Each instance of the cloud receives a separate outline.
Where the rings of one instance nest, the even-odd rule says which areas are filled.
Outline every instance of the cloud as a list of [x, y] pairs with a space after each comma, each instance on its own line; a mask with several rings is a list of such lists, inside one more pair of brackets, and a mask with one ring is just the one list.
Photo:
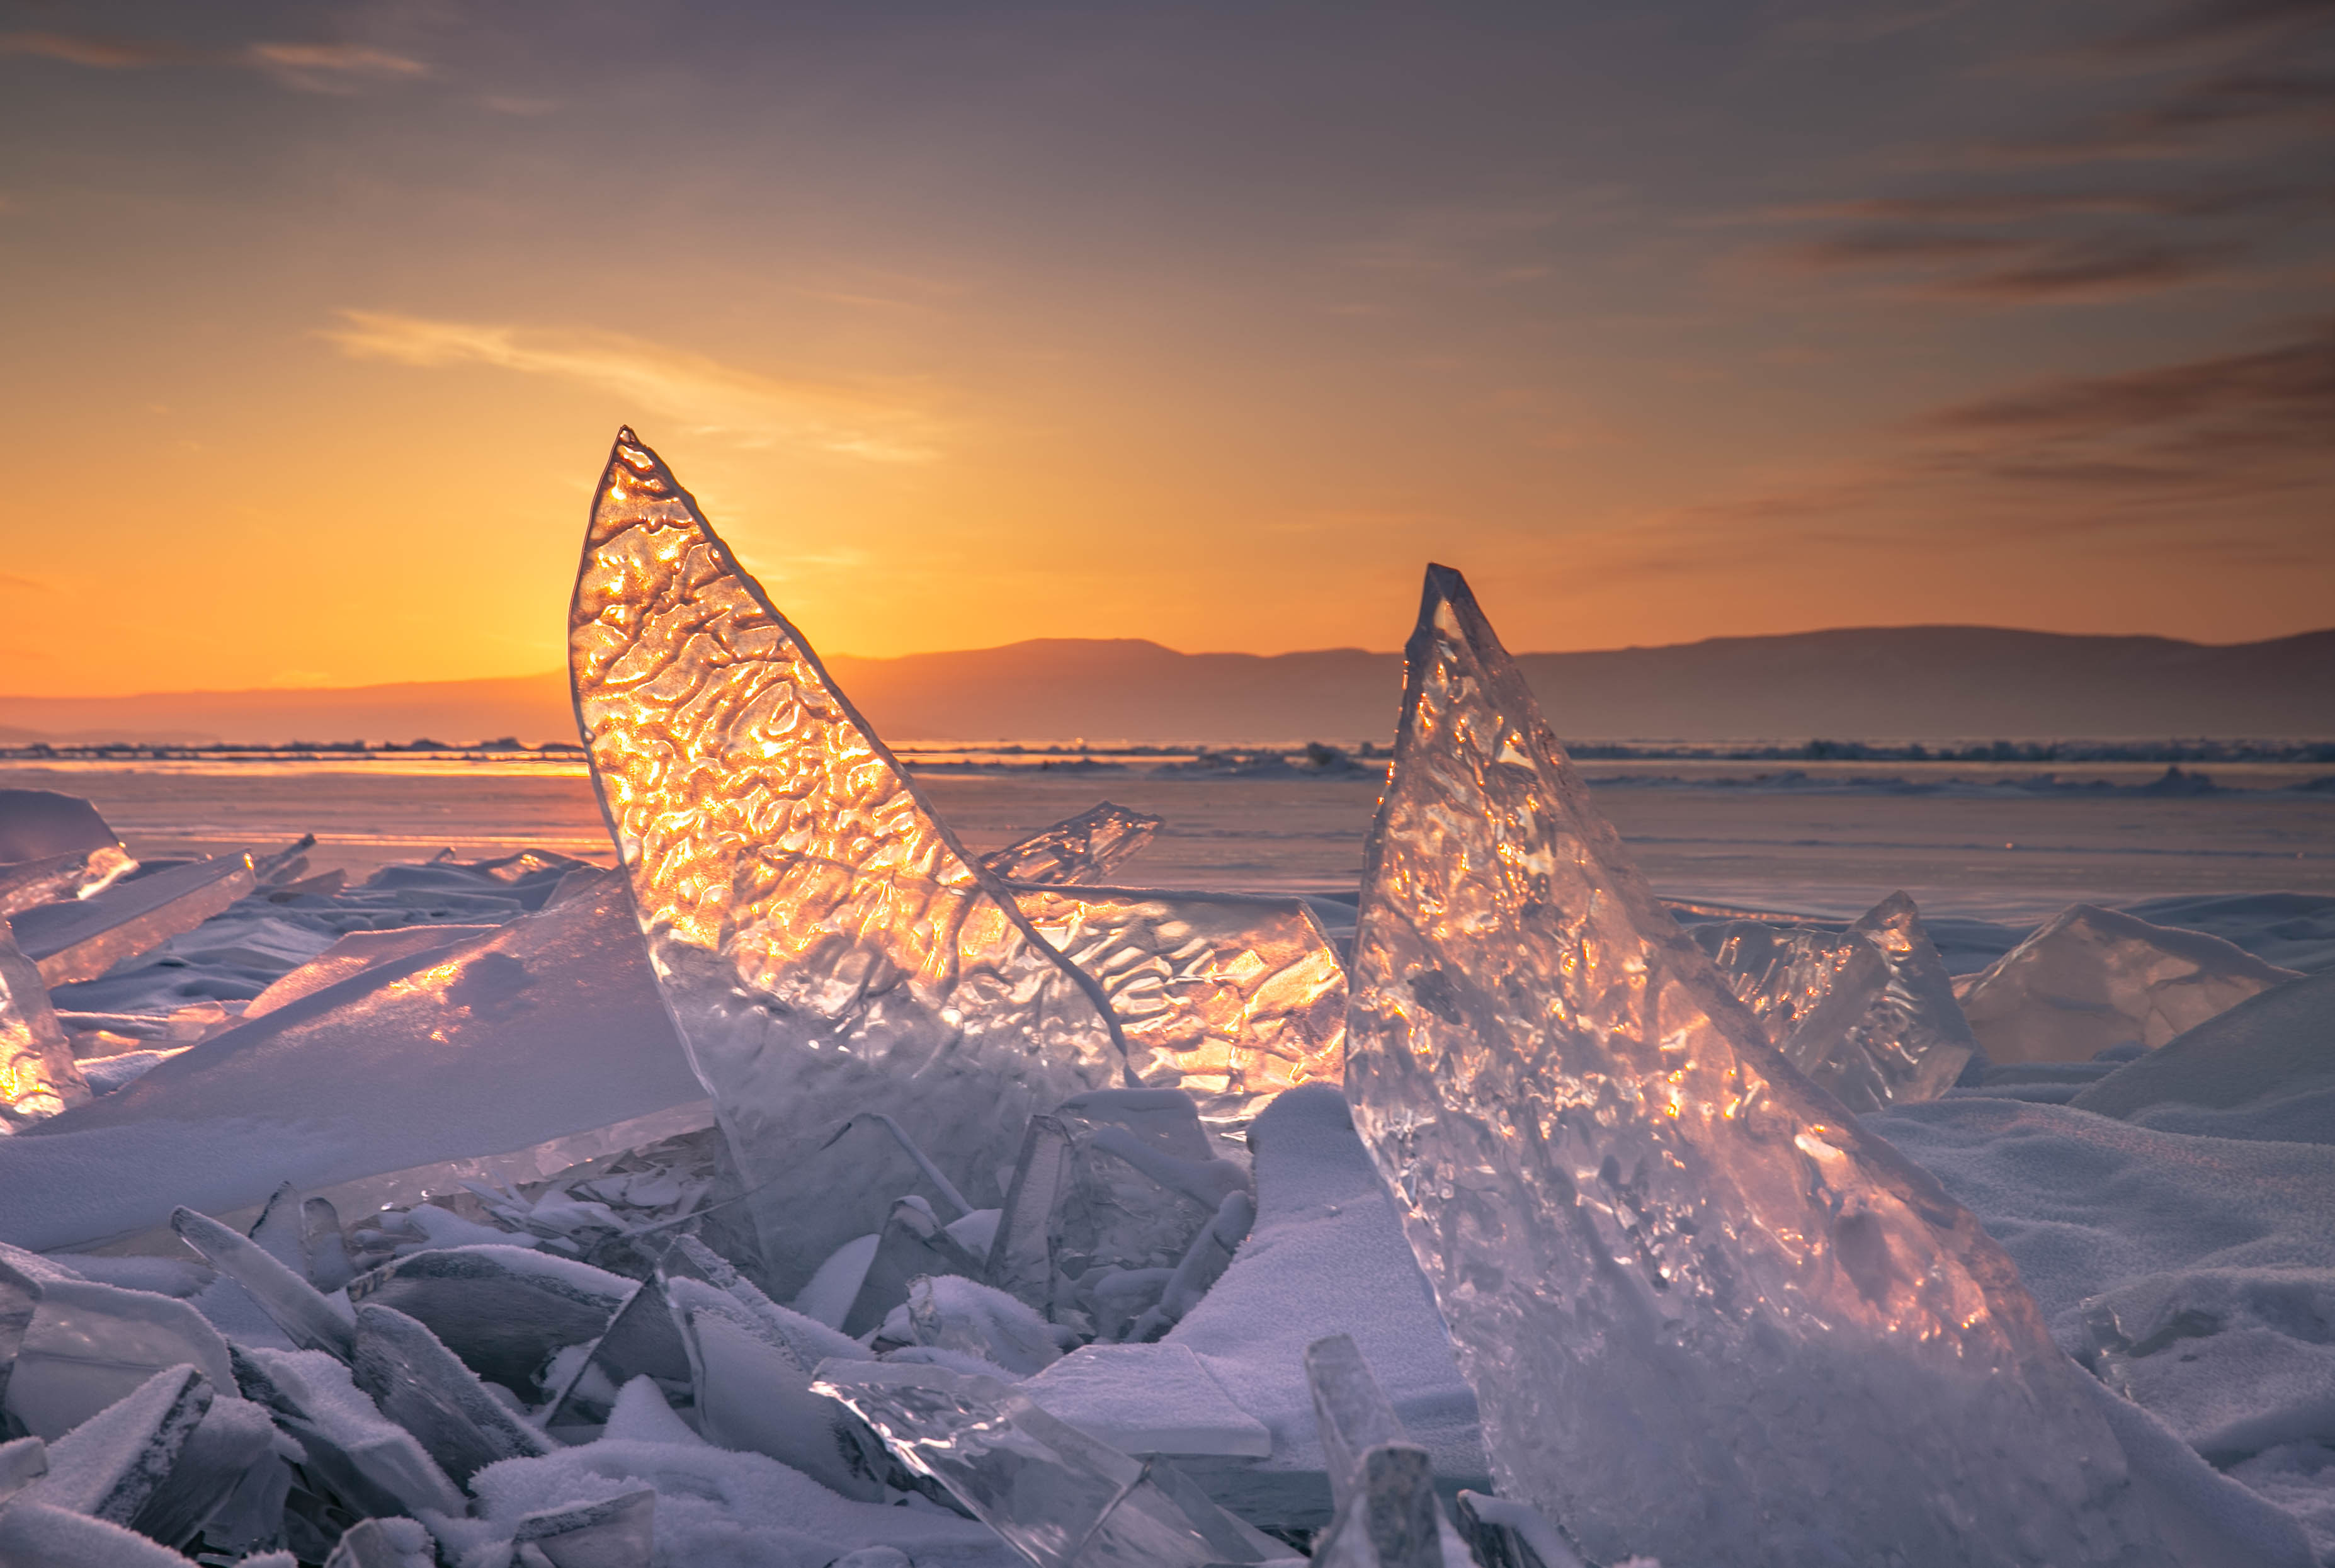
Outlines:
[[1769, 262], [1807, 274], [1865, 270], [1894, 273], [1904, 278], [1894, 290], [1904, 296], [1995, 305], [2098, 303], [2120, 300], [2205, 281], [2226, 274], [2242, 249], [2234, 245], [2175, 246], [2128, 240], [2033, 238], [1911, 230], [1845, 235], [1780, 247], [1768, 253]]
[[305, 92], [344, 95], [367, 85], [429, 76], [431, 68], [420, 61], [366, 46], [337, 44], [255, 43], [246, 51], [250, 63], [286, 86]]
[[2088, 53], [2105, 60], [2145, 61], [2164, 56], [2187, 56], [2197, 51], [2278, 42], [2335, 25], [2335, 5], [2326, 0], [2196, 0], [2175, 7], [2169, 14], [2094, 44]]
[[2305, 197], [2291, 188], [2243, 188], [2228, 189], [2184, 191], [2086, 190], [1989, 192], [1847, 199], [1767, 208], [1748, 216], [1753, 221], [1872, 221], [1962, 225], [1995, 224], [2075, 217], [2200, 218], [2223, 216], [2295, 204]]
[[794, 444], [862, 459], [896, 462], [928, 460], [936, 455], [932, 444], [934, 423], [919, 398], [894, 391], [771, 377], [621, 335], [596, 332], [538, 332], [513, 326], [436, 321], [369, 311], [339, 311], [345, 325], [321, 333], [349, 356], [425, 368], [478, 365], [548, 378], [615, 395], [640, 409], [685, 422], [694, 433], [724, 436], [748, 447]]
[[92, 69], [134, 69], [188, 57], [189, 52], [182, 46], [166, 42], [40, 32], [0, 33], [0, 55], [21, 54], [49, 58]]

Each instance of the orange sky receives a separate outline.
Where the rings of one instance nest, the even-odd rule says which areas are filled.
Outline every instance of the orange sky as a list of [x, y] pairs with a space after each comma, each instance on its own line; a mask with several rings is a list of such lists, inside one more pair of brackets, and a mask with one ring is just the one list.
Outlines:
[[776, 8], [596, 4], [18, 5], [0, 24], [0, 300], [12, 473], [0, 544], [0, 691], [35, 695], [452, 678], [553, 668], [587, 491], [620, 421], [656, 445], [816, 644], [877, 655], [1056, 635], [1140, 635], [1188, 650], [1397, 645], [1430, 557], [1465, 567], [1519, 649], [1574, 649], [1849, 624], [1962, 622], [2238, 641], [2335, 624], [2335, 362], [2326, 113], [2305, 79], [2330, 43], [2313, 7], [1684, 4], [1652, 14], [1569, 5]]

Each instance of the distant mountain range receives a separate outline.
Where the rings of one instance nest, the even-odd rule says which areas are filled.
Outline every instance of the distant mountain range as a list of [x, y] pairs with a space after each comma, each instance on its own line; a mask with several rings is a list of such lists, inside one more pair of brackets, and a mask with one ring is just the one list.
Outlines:
[[[1923, 740], [2063, 737], [2106, 739], [2335, 737], [2335, 629], [2244, 644], [2208, 646], [2165, 638], [2069, 635], [1977, 627], [1923, 626], [1840, 630], [1588, 653], [1521, 654], [1520, 662], [1558, 733], [1573, 740]], [[838, 655], [828, 663], [847, 692], [889, 740], [1072, 740], [1237, 744], [1390, 738], [1402, 680], [1400, 654], [1342, 648], [1275, 655], [1187, 654], [1142, 640], [1038, 639], [990, 649], [877, 659]], [[547, 675], [335, 689], [157, 693], [104, 698], [0, 697], [0, 744], [49, 741], [173, 743], [436, 740], [461, 745], [508, 735], [528, 743], [575, 740], [564, 675]]]

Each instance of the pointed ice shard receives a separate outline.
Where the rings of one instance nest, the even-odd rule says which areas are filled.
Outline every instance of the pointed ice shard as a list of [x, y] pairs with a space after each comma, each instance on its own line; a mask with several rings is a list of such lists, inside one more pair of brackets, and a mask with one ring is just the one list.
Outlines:
[[129, 1394], [48, 1445], [46, 1476], [25, 1490], [24, 1500], [68, 1509], [120, 1524], [129, 1525], [168, 1478], [173, 1465], [216, 1397], [214, 1385], [191, 1365], [179, 1365], [159, 1371]]
[[1962, 1003], [1979, 1045], [1992, 1064], [2087, 1060], [2115, 1046], [2135, 1044], [2151, 1050], [2262, 992], [2299, 978], [2298, 973], [2268, 963], [2224, 939], [2201, 932], [2156, 925], [2120, 912], [2077, 903], [2052, 918], [1962, 988]]
[[793, 627], [777, 613], [662, 462], [627, 430], [620, 435], [597, 490], [570, 615], [570, 666], [576, 703], [603, 808], [628, 872], [651, 962], [698, 1075], [709, 1089], [750, 1190], [770, 1288], [790, 1296], [839, 1243], [878, 1228], [890, 1200], [916, 1184], [905, 1155], [860, 1168], [822, 1145], [840, 1122], [864, 1108], [892, 1114], [980, 1207], [997, 1202], [996, 1178], [1028, 1117], [1081, 1089], [1124, 1082], [1125, 1050], [1098, 988], [1033, 933], [1001, 882], [964, 852]]
[[86, 897], [28, 908], [13, 917], [18, 944], [35, 964], [44, 982], [51, 987], [94, 978], [121, 960], [148, 952], [175, 935], [190, 931], [254, 889], [249, 857], [237, 854], [208, 858], [156, 871]]
[[1101, 883], [1115, 868], [1145, 848], [1162, 824], [1161, 818], [1104, 801], [1089, 810], [982, 857], [984, 866], [1001, 878], [1010, 882], [1061, 886]]
[[1120, 1022], [1135, 1077], [1148, 1086], [1182, 1088], [1198, 1101], [1203, 1120], [1215, 1131], [1243, 1128], [1266, 1099], [1301, 1082], [1341, 1078], [1347, 976], [1327, 935], [1303, 899], [1255, 895], [1017, 885], [1016, 902], [1037, 932], [1097, 981]]
[[0, 1136], [15, 1131], [19, 1126], [50, 1117], [89, 1099], [92, 1092], [74, 1059], [71, 1045], [53, 1010], [44, 983], [32, 961], [15, 945], [8, 921], [0, 917]]
[[467, 1505], [460, 1491], [408, 1430], [392, 1421], [355, 1386], [348, 1368], [321, 1352], [236, 1348], [236, 1377], [245, 1398], [264, 1406], [304, 1450], [303, 1466], [312, 1483], [328, 1489], [354, 1512], [364, 1515], [391, 1515], [427, 1510], [460, 1515]]
[[345, 1362], [354, 1354], [351, 1323], [322, 1293], [254, 1242], [210, 1218], [182, 1207], [174, 1213], [171, 1224], [182, 1240], [224, 1273], [237, 1281], [285, 1332], [296, 1348], [325, 1351]]
[[1688, 928], [1787, 1060], [1851, 1109], [1864, 1113], [1934, 1098], [1952, 1084], [1976, 1048], [1943, 964], [1909, 896], [1900, 891], [1884, 901], [1842, 934], [1749, 919], [1702, 923]]
[[819, 1366], [812, 1389], [851, 1408], [911, 1470], [932, 1478], [1040, 1568], [1203, 1568], [1208, 1564], [1258, 1563], [1286, 1556], [1287, 1550], [1216, 1505], [1191, 1481], [1165, 1463], [1138, 1461], [1053, 1418], [1014, 1388], [993, 1378], [959, 1374], [934, 1365], [829, 1361]]
[[412, 1433], [438, 1466], [457, 1483], [464, 1483], [480, 1468], [504, 1458], [544, 1456], [552, 1446], [488, 1393], [483, 1384], [419, 1321], [392, 1309], [371, 1304], [357, 1309], [353, 1374], [356, 1386], [372, 1398], [381, 1413]]
[[273, 1492], [278, 1516], [266, 1518], [254, 1531], [244, 1519], [243, 1541], [247, 1544], [280, 1527], [280, 1508], [291, 1477], [274, 1448], [276, 1430], [266, 1409], [249, 1401], [222, 1392], [214, 1398], [179, 1450], [164, 1479], [127, 1523], [140, 1534], [174, 1547], [183, 1547], [200, 1531], [218, 1546], [235, 1530], [219, 1528], [209, 1522], [231, 1510], [239, 1491]]
[[848, 1447], [838, 1429], [837, 1407], [811, 1393], [809, 1368], [784, 1339], [755, 1312], [715, 1286], [681, 1276], [666, 1282], [666, 1293], [688, 1353], [700, 1426], [707, 1439], [722, 1447], [761, 1453], [806, 1473], [832, 1490], [869, 1502], [880, 1497], [880, 1487], [854, 1469]]
[[137, 866], [118, 842], [22, 863], [0, 864], [0, 918], [39, 905], [77, 899], [107, 886]]
[[887, 1217], [876, 1251], [858, 1291], [840, 1326], [842, 1333], [856, 1337], [878, 1327], [892, 1310], [906, 1299], [911, 1281], [937, 1273], [977, 1277], [983, 1273], [983, 1261], [954, 1240], [923, 1198], [912, 1196], [896, 1201]]
[[1358, 1128], [1380, 1162], [1475, 1389], [1499, 1488], [1562, 1524], [1599, 1561], [1640, 1552], [1713, 1568], [1873, 1559], [2076, 1564], [2164, 1563], [2119, 1448], [2000, 1248], [1930, 1179], [1866, 1135], [1781, 1060], [1705, 956], [1662, 910], [1603, 818], [1457, 572], [1432, 566], [1412, 641], [1393, 773], [1366, 849], [1345, 1080]]

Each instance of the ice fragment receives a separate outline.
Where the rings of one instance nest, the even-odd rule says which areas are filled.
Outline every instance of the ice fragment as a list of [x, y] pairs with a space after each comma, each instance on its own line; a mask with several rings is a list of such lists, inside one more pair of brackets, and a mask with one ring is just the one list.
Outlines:
[[53, 1010], [45, 985], [32, 961], [15, 945], [8, 921], [0, 917], [0, 1136], [15, 1131], [20, 1126], [57, 1114], [91, 1098], [91, 1089], [75, 1061], [72, 1047]]
[[1199, 1568], [1211, 1563], [1257, 1563], [1286, 1555], [1285, 1549], [1219, 1507], [1187, 1478], [1165, 1463], [1139, 1461], [1058, 1420], [1007, 1383], [926, 1365], [829, 1361], [819, 1367], [813, 1389], [844, 1403], [877, 1432], [909, 1469], [932, 1478], [1040, 1568]]
[[634, 1282], [582, 1263], [510, 1245], [479, 1244], [414, 1253], [359, 1277], [348, 1285], [349, 1301], [359, 1309], [371, 1303], [391, 1308], [419, 1322], [480, 1379], [502, 1385], [531, 1401], [542, 1397], [535, 1378], [552, 1351], [602, 1337], [634, 1290]]
[[838, 1430], [835, 1406], [811, 1393], [809, 1370], [782, 1339], [728, 1293], [698, 1281], [679, 1277], [666, 1282], [668, 1298], [689, 1355], [701, 1430], [720, 1447], [760, 1452], [804, 1472], [842, 1495], [876, 1501], [882, 1489], [856, 1468], [848, 1441]]
[[464, 1482], [483, 1466], [509, 1457], [539, 1456], [551, 1450], [544, 1437], [518, 1421], [426, 1327], [402, 1312], [375, 1303], [357, 1308], [354, 1379], [386, 1417], [412, 1433], [437, 1465], [456, 1482]]
[[2001, 1249], [1928, 1178], [1859, 1130], [1780, 1059], [1705, 956], [1662, 909], [1603, 820], [1457, 572], [1431, 566], [1409, 663], [1394, 770], [1368, 843], [1354, 963], [1346, 1089], [1474, 1384], [1499, 1489], [1562, 1523], [1595, 1559], [1643, 1552], [1712, 1567], [1866, 1558], [2076, 1563], [2163, 1562], [2117, 1447]]
[[325, 1564], [325, 1568], [436, 1568], [438, 1555], [435, 1544], [426, 1527], [413, 1519], [399, 1517], [376, 1517], [361, 1520], [344, 1533]]
[[2208, 934], [2160, 926], [2118, 912], [2078, 903], [2056, 915], [1962, 989], [1962, 1005], [1979, 1044], [1992, 1063], [2085, 1060], [2127, 1042], [2152, 1049], [2267, 990], [2300, 977], [2295, 972], [2277, 967]]
[[245, 1398], [266, 1407], [305, 1451], [304, 1470], [363, 1515], [430, 1511], [460, 1515], [466, 1506], [460, 1491], [409, 1431], [389, 1420], [354, 1384], [349, 1369], [322, 1352], [237, 1348], [235, 1352], [237, 1378]]
[[186, 1568], [187, 1558], [123, 1526], [25, 1498], [0, 1511], [0, 1561], [14, 1568]]
[[117, 837], [90, 800], [53, 790], [0, 789], [0, 866], [50, 860], [62, 856], [119, 847]]
[[1552, 1525], [1526, 1505], [1462, 1489], [1458, 1495], [1458, 1527], [1481, 1568], [1586, 1568], [1579, 1557]]
[[4, 1503], [45, 1475], [47, 1471], [46, 1447], [41, 1438], [28, 1436], [0, 1442], [0, 1503]]
[[105, 846], [16, 864], [0, 864], [0, 918], [44, 904], [73, 900], [102, 889], [137, 866], [117, 842]]
[[18, 944], [34, 963], [44, 982], [53, 987], [95, 978], [123, 959], [142, 953], [178, 934], [190, 931], [254, 889], [248, 856], [238, 854], [215, 857], [155, 871], [82, 898], [30, 907], [12, 917]]
[[628, 431], [621, 431], [597, 490], [570, 614], [570, 663], [576, 703], [603, 807], [627, 870], [651, 962], [698, 1074], [710, 1089], [750, 1190], [770, 1288], [790, 1295], [838, 1243], [878, 1227], [890, 1199], [914, 1184], [903, 1156], [869, 1168], [822, 1146], [840, 1121], [864, 1108], [884, 1108], [983, 1207], [1026, 1117], [1079, 1090], [1124, 1081], [1125, 1050], [1098, 989], [1033, 933], [1002, 883], [964, 853], [793, 629], [772, 607], [662, 462]]
[[649, 1568], [653, 1545], [656, 1493], [652, 1489], [627, 1493], [613, 1498], [539, 1512], [520, 1518], [514, 1533], [514, 1542], [524, 1551], [531, 1547], [550, 1568]]
[[253, 1241], [210, 1218], [182, 1207], [172, 1215], [172, 1226], [188, 1244], [243, 1287], [298, 1349], [324, 1350], [346, 1362], [354, 1352], [351, 1322], [321, 1292]]
[[1106, 802], [982, 857], [986, 868], [1007, 882], [1062, 886], [1099, 883], [1147, 846], [1162, 824], [1162, 818]]
[[266, 1409], [247, 1400], [220, 1392], [214, 1398], [178, 1451], [162, 1482], [127, 1522], [133, 1530], [168, 1545], [183, 1548], [199, 1531], [214, 1547], [247, 1546], [279, 1531], [281, 1511], [291, 1477], [274, 1450], [276, 1429]]
[[907, 1315], [916, 1344], [974, 1354], [1019, 1377], [1037, 1372], [1061, 1358], [1058, 1331], [1018, 1299], [965, 1277], [945, 1275], [913, 1280], [906, 1293]]
[[5, 1409], [24, 1430], [53, 1442], [168, 1369], [192, 1363], [218, 1387], [234, 1386], [227, 1343], [190, 1304], [172, 1298], [71, 1278], [41, 1281], [38, 1298], [5, 1387]]
[[857, 1337], [880, 1325], [894, 1308], [906, 1299], [911, 1280], [935, 1274], [980, 1275], [984, 1263], [952, 1237], [923, 1199], [910, 1195], [893, 1204], [878, 1242], [851, 1308], [839, 1325], [845, 1334]]
[[122, 1398], [47, 1445], [47, 1476], [26, 1489], [23, 1500], [69, 1509], [115, 1524], [129, 1524], [164, 1483], [180, 1452], [215, 1399], [215, 1386], [190, 1364], [159, 1370]]

